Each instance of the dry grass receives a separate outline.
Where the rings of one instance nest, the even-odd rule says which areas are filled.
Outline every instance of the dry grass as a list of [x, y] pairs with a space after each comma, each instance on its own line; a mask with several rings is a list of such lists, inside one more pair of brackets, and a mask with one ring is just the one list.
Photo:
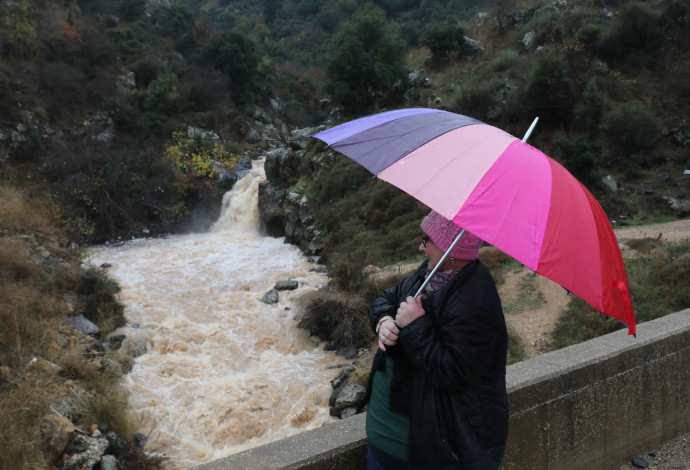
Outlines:
[[[86, 431], [96, 424], [105, 424], [125, 440], [132, 438], [134, 426], [129, 420], [126, 395], [118, 383], [121, 377], [118, 369], [104, 367], [99, 356], [85, 354], [86, 347], [93, 339], [60, 324], [59, 317], [73, 311], [91, 311], [100, 323], [113, 326], [122, 322], [122, 308], [114, 297], [118, 288], [101, 273], [82, 271], [78, 255], [62, 248], [61, 232], [54, 224], [49, 203], [31, 198], [19, 190], [1, 188], [0, 193], [0, 329], [0, 470], [34, 469], [39, 470], [55, 468], [44, 458], [38, 432], [40, 422], [47, 415], [55, 415], [50, 406], [62, 398], [74, 396], [76, 390], [82, 390], [73, 410], [75, 424]], [[133, 447], [131, 452], [121, 460], [122, 468], [153, 469], [162, 468], [164, 458], [150, 457]], [[59, 370], [51, 370], [35, 366], [27, 367], [34, 358], [57, 365]], [[104, 358], [112, 359], [126, 366], [126, 361], [114, 354], [106, 353]], [[58, 344], [59, 334], [65, 341]]]
[[59, 235], [59, 231], [57, 221], [59, 210], [51, 200], [45, 199], [32, 199], [20, 190], [5, 186], [0, 186], [0, 229], [15, 233], [36, 233], [46, 235]]
[[5, 470], [30, 469], [43, 470], [51, 467], [45, 460], [36, 440], [37, 422], [49, 411], [48, 404], [59, 397], [50, 378], [37, 376], [37, 373], [24, 376], [19, 382], [9, 382], [10, 387], [4, 386], [0, 388], [0, 396], [3, 404], [0, 408], [0, 454], [0, 469]]

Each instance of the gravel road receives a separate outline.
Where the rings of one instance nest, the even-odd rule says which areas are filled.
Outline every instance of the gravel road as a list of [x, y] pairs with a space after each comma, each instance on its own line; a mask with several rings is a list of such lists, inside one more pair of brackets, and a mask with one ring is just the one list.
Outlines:
[[[645, 450], [639, 455], [634, 457], [641, 460], [636, 461], [638, 465], [633, 464], [632, 456], [630, 462], [614, 470], [638, 470], [641, 468], [646, 468], [658, 470], [690, 470], [690, 432], [678, 437], [664, 444], [653, 450]], [[647, 467], [643, 466], [645, 462], [649, 465]]]

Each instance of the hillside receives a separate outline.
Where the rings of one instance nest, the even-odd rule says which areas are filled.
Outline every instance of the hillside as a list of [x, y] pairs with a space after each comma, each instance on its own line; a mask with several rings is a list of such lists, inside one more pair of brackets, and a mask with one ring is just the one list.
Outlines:
[[531, 141], [564, 165], [593, 191], [613, 220], [632, 222], [674, 217], [688, 213], [686, 175], [690, 129], [686, 118], [690, 98], [688, 5], [671, 0], [655, 3], [620, 2], [605, 6], [592, 3], [494, 1], [486, 4], [458, 0], [434, 2], [382, 1], [377, 3], [276, 0], [263, 2], [128, 0], [124, 2], [87, 1], [71, 2], [20, 0], [2, 5], [0, 84], [0, 170], [5, 181], [57, 201], [70, 238], [83, 242], [102, 241], [120, 236], [163, 233], [187, 228], [207, 201], [217, 201], [223, 191], [215, 184], [249, 150], [267, 145], [266, 139], [288, 139], [287, 129], [319, 123], [340, 108], [340, 120], [398, 107], [439, 107], [472, 116], [521, 136], [536, 115], [542, 119]]
[[[61, 398], [89, 396], [70, 409], [77, 426], [105, 425], [126, 440], [119, 459], [123, 468], [158, 468], [160, 459], [144, 456], [126, 416], [126, 400], [116, 383], [132, 362], [101, 342], [123, 319], [116, 286], [100, 272], [85, 271], [80, 264], [83, 247], [93, 243], [203, 229], [218, 215], [221, 195], [231, 187], [253, 157], [268, 154], [266, 171], [277, 205], [305, 201], [295, 209], [321, 241], [310, 247], [328, 266], [333, 289], [348, 292], [349, 300], [335, 292], [333, 303], [344, 301], [346, 314], [360, 319], [376, 286], [367, 285], [362, 268], [406, 261], [415, 256], [419, 219], [427, 209], [389, 185], [373, 180], [368, 172], [307, 138], [311, 130], [378, 111], [406, 107], [435, 107], [469, 115], [521, 136], [537, 115], [541, 121], [530, 141], [569, 169], [595, 194], [616, 228], [689, 216], [690, 131], [687, 119], [690, 100], [690, 8], [686, 1], [630, 2], [471, 0], [412, 1], [408, 0], [264, 0], [121, 0], [16, 0], [0, 3], [0, 289], [0, 401], [12, 405], [1, 409], [3, 468], [47, 468], [62, 455], [58, 443], [36, 437], [40, 424], [70, 427], [66, 417], [57, 420], [51, 406]], [[686, 257], [657, 246], [637, 269], [646, 281], [664, 279], [664, 289], [643, 290], [643, 280], [636, 285], [640, 310], [649, 317], [685, 304]], [[64, 315], [82, 314], [102, 328], [98, 336], [82, 335], [60, 321]], [[596, 333], [615, 327], [598, 321]], [[307, 245], [290, 232], [289, 242]]]

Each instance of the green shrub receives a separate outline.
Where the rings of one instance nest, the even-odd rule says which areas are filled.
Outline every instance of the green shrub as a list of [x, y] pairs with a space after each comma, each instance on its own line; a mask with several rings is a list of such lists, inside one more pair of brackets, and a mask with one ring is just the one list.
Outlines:
[[560, 316], [552, 333], [551, 337], [552, 341], [551, 346], [554, 349], [560, 349], [564, 347], [586, 341], [605, 334], [615, 331], [625, 326], [617, 320], [609, 317], [603, 317], [592, 307], [580, 298], [576, 297], [569, 302], [567, 308]]
[[451, 107], [452, 111], [474, 117], [474, 118], [486, 120], [490, 109], [497, 105], [500, 101], [502, 91], [505, 85], [499, 81], [488, 81], [481, 78], [465, 84], [460, 94]]
[[505, 48], [500, 51], [496, 56], [493, 61], [493, 67], [495, 71], [499, 72], [503, 72], [507, 71], [515, 66], [518, 62], [520, 58], [519, 52], [514, 49], [509, 48]]
[[646, 152], [654, 147], [662, 135], [662, 123], [646, 105], [639, 103], [624, 104], [613, 109], [604, 116], [603, 123], [606, 130], [606, 137], [610, 145], [612, 156], [612, 160], [617, 167], [626, 169], [632, 167], [640, 166], [644, 167], [650, 162], [646, 160]]
[[627, 66], [632, 70], [648, 66], [657, 60], [659, 47], [662, 43], [661, 32], [658, 27], [658, 20], [656, 14], [647, 2], [631, 2], [624, 5], [616, 16], [611, 31], [600, 42], [597, 49], [600, 56], [606, 60]]
[[420, 40], [421, 45], [428, 47], [431, 52], [431, 58], [432, 64], [438, 66], [449, 62], [453, 58], [460, 59], [468, 55], [469, 49], [464, 38], [466, 32], [457, 21], [447, 20], [439, 23], [427, 24], [425, 27]]
[[589, 51], [592, 52], [596, 50], [596, 47], [603, 35], [603, 29], [600, 25], [592, 24], [588, 24], [578, 29], [575, 35], [575, 39], [581, 44]]
[[144, 101], [144, 108], [148, 111], [163, 114], [178, 114], [186, 108], [185, 103], [185, 94], [181, 83], [177, 77], [173, 75], [167, 74], [158, 77], [149, 84]]
[[246, 105], [253, 102], [259, 89], [259, 57], [256, 44], [249, 38], [234, 31], [228, 31], [215, 35], [200, 49], [199, 58], [201, 63], [211, 65], [223, 74], [227, 81], [232, 102], [238, 105]]
[[328, 80], [327, 86], [333, 97], [334, 101], [345, 108], [346, 112], [353, 114], [360, 113], [373, 108], [380, 108], [396, 102], [396, 83], [403, 82], [405, 74], [404, 63], [405, 44], [388, 20], [385, 11], [372, 3], [368, 3], [356, 14], [351, 21], [343, 24], [332, 40], [325, 69]]
[[99, 325], [104, 336], [125, 324], [124, 311], [124, 305], [116, 298], [121, 289], [116, 282], [109, 278], [103, 270], [96, 268], [90, 268], [82, 272], [80, 280], [80, 285], [77, 291], [84, 300], [84, 315], [90, 320]]
[[638, 322], [643, 322], [690, 307], [690, 292], [686, 287], [687, 280], [690, 276], [690, 242], [686, 241], [679, 244], [662, 244], [647, 254], [642, 254], [626, 263], [628, 274], [633, 305]]
[[543, 120], [544, 124], [550, 127], [571, 122], [577, 94], [573, 78], [569, 73], [562, 57], [555, 55], [539, 58], [528, 76], [525, 88], [525, 96], [526, 102]]
[[599, 130], [603, 114], [608, 101], [606, 93], [599, 88], [595, 79], [591, 79], [588, 83], [582, 96], [575, 108], [575, 114], [576, 122], [586, 130], [592, 132]]
[[592, 188], [597, 185], [600, 179], [600, 170], [602, 158], [603, 144], [596, 140], [582, 136], [575, 136], [571, 137], [564, 134], [556, 134], [553, 139], [553, 143], [557, 146], [559, 159], [567, 170], [581, 182], [586, 186]]
[[[657, 241], [641, 240], [634, 243], [627, 242], [633, 247], [638, 247], [638, 254], [634, 258], [626, 260], [626, 269], [634, 312], [638, 324], [690, 307], [690, 291], [686, 287], [687, 280], [690, 276], [690, 242], [686, 241], [679, 244], [661, 245]], [[559, 318], [552, 336], [553, 347], [557, 349], [591, 339], [625, 327], [620, 321], [607, 317], [601, 318], [593, 308], [579, 298], [575, 298], [569, 304], [567, 309]]]
[[298, 300], [304, 311], [298, 323], [299, 327], [305, 329], [312, 335], [318, 336], [323, 340], [328, 341], [327, 349], [332, 350], [353, 346], [357, 348], [369, 347], [375, 339], [369, 325], [369, 305], [362, 297], [353, 295], [345, 295], [339, 292], [327, 291], [307, 294]]
[[563, 16], [562, 12], [553, 7], [544, 7], [536, 10], [530, 19], [520, 27], [519, 32], [521, 38], [528, 32], [535, 32], [534, 45], [536, 47], [554, 41], [554, 39], [560, 40], [558, 34], [554, 38], [554, 31], [559, 31], [559, 27], [562, 21]]

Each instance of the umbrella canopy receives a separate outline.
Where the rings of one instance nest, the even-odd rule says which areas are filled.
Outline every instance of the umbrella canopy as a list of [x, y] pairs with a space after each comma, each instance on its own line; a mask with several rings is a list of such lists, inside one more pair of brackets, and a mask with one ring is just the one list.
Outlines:
[[467, 116], [434, 109], [414, 108], [386, 112], [345, 123], [314, 135], [332, 148], [356, 161], [378, 177], [396, 186], [445, 217], [516, 259], [534, 271], [561, 285], [603, 313], [617, 319], [628, 326], [630, 335], [636, 333], [636, 324], [628, 290], [626, 273], [619, 247], [611, 226], [602, 208], [590, 192], [561, 165], [537, 149], [500, 129]]

